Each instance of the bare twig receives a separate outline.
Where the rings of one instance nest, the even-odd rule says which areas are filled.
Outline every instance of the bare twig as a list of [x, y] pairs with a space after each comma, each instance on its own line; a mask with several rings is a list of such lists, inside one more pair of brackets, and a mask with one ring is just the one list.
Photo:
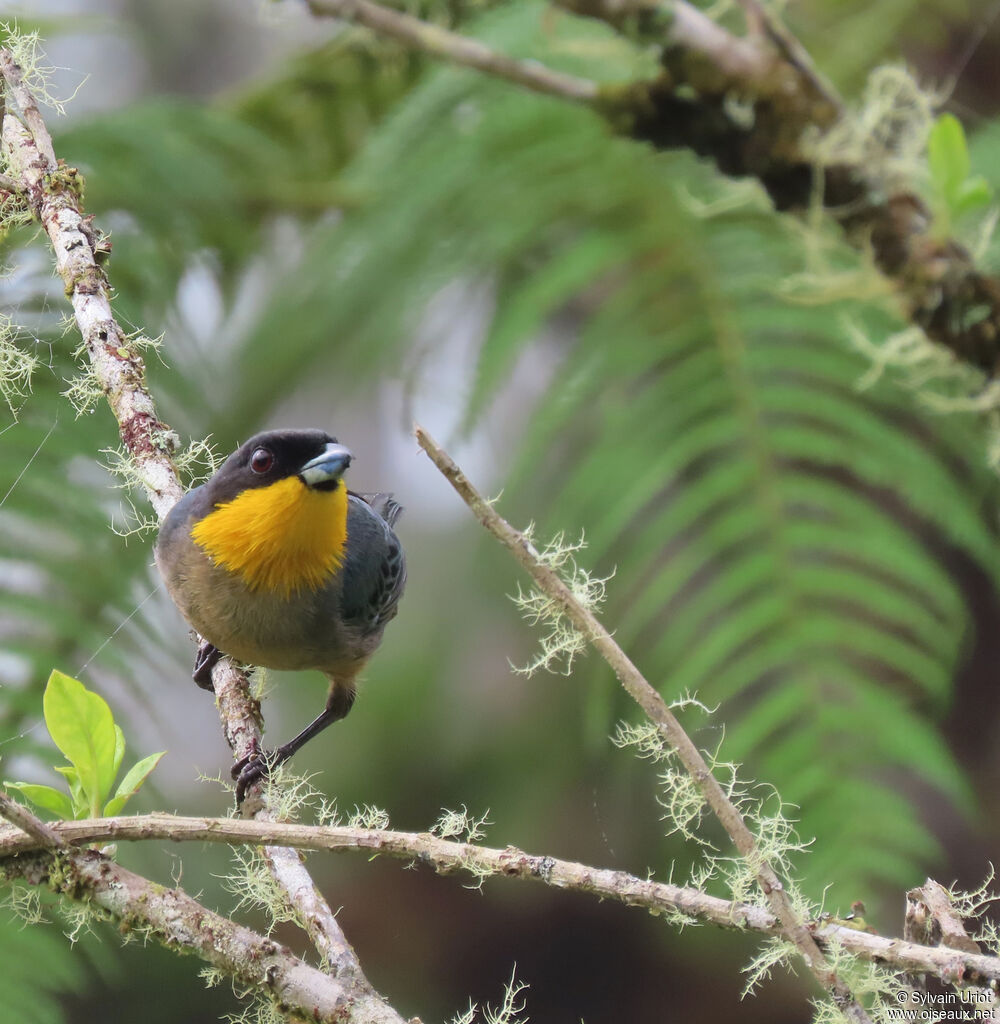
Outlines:
[[[194, 818], [152, 814], [54, 823], [50, 828], [61, 840], [70, 843], [159, 840], [278, 845], [299, 850], [375, 853], [425, 865], [442, 875], [462, 871], [480, 879], [494, 875], [537, 881], [555, 888], [589, 894], [659, 914], [673, 914], [684, 920], [769, 935], [781, 934], [781, 925], [773, 914], [762, 906], [726, 901], [690, 887], [683, 887], [546, 856], [529, 854], [515, 848], [496, 849], [441, 838], [436, 835], [338, 826], [314, 826], [288, 823], [272, 824], [228, 818]], [[1000, 958], [963, 948], [951, 948], [891, 938], [825, 921], [808, 923], [818, 943], [824, 946], [836, 944], [854, 955], [907, 974], [928, 973], [950, 983], [986, 985], [1000, 981]], [[0, 860], [37, 849], [40, 841], [11, 828], [0, 828]]]
[[0, 790], [0, 814], [41, 845], [44, 849], [63, 850], [68, 848], [66, 839], [53, 828], [42, 821], [24, 806], [14, 801]]
[[368, 0], [305, 0], [314, 15], [339, 18], [360, 24], [402, 42], [412, 48], [520, 85], [534, 91], [578, 102], [591, 102], [597, 98], [598, 86], [594, 82], [553, 70], [536, 61], [515, 59], [493, 50], [477, 41]]
[[[49, 134], [30, 90], [25, 86], [21, 72], [8, 49], [0, 49], [0, 74], [24, 121], [7, 111], [3, 117], [2, 144], [16, 184], [23, 190], [33, 213], [47, 233], [56, 254], [57, 270], [65, 285], [94, 375], [119, 425], [121, 439], [157, 516], [162, 519], [184, 492], [171, 457], [177, 446], [177, 436], [160, 421], [146, 383], [143, 358], [117, 323], [110, 304], [110, 283], [96, 255], [98, 240], [89, 218], [83, 217], [81, 199], [82, 184], [75, 169], [57, 164]], [[331, 910], [295, 853], [270, 849], [265, 854], [275, 879], [323, 958], [365, 997], [373, 991]], [[244, 756], [261, 733], [245, 674], [224, 658], [212, 672], [223, 728], [237, 759]], [[272, 816], [269, 807], [260, 807], [257, 813], [269, 820]]]
[[476, 490], [458, 466], [421, 426], [415, 427], [417, 441], [483, 526], [507, 548], [540, 588], [600, 654], [679, 759], [742, 856], [754, 872], [761, 889], [781, 925], [782, 933], [794, 946], [822, 987], [829, 991], [842, 1010], [856, 1021], [868, 1021], [866, 1013], [831, 967], [803, 920], [799, 918], [781, 879], [762, 854], [754, 835], [669, 707], [591, 611], [582, 605], [556, 571], [543, 563], [529, 538], [509, 524]]

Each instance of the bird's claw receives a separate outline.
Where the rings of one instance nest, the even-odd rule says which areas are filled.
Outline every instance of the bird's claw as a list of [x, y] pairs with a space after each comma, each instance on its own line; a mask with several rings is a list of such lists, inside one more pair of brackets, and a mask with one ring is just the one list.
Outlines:
[[222, 656], [222, 652], [208, 641], [202, 641], [198, 649], [192, 674], [192, 678], [199, 687], [214, 692], [214, 685], [212, 681], [212, 670]]
[[275, 763], [274, 752], [262, 750], [254, 738], [247, 755], [235, 762], [231, 769], [231, 775], [237, 784], [235, 793], [237, 806], [242, 804], [248, 790], [254, 783], [266, 779]]

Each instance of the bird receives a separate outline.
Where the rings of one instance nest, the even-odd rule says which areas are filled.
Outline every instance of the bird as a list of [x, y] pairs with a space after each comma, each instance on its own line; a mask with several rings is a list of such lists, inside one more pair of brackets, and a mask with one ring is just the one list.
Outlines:
[[406, 580], [406, 557], [393, 528], [403, 508], [389, 493], [361, 494], [349, 491], [343, 477], [354, 456], [330, 434], [318, 429], [285, 429], [258, 433], [240, 446], [205, 483], [189, 491], [164, 517], [155, 545], [155, 560], [168, 592], [186, 621], [202, 637], [192, 677], [199, 686], [212, 690], [211, 669], [223, 654], [243, 664], [283, 670], [320, 670], [330, 682], [325, 709], [293, 739], [269, 752], [254, 747], [232, 767], [238, 805], [252, 786], [329, 725], [346, 717], [355, 700], [358, 676], [380, 644], [386, 624], [395, 617]]

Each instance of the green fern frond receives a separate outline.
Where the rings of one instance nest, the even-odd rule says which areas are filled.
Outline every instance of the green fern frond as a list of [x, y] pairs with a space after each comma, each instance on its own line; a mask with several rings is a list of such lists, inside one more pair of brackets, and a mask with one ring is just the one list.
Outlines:
[[[370, 199], [333, 231], [317, 233], [305, 263], [336, 270], [323, 292], [304, 274], [264, 317], [246, 352], [251, 362], [295, 308], [337, 340], [340, 372], [393, 366], [412, 314], [455, 279], [492, 290], [493, 315], [467, 396], [467, 421], [477, 423], [527, 348], [545, 346], [553, 380], [527, 431], [514, 496], [530, 514], [548, 498], [551, 529], [584, 527], [599, 571], [617, 565], [607, 620], [668, 697], [689, 689], [721, 708], [732, 752], [802, 807], [802, 835], [818, 834], [846, 892], [872, 879], [874, 847], [886, 848], [885, 875], [933, 856], [933, 840], [917, 841], [913, 805], [888, 787], [895, 773], [906, 772], [967, 807], [967, 786], [927, 718], [946, 707], [970, 623], [961, 588], [941, 557], [946, 544], [955, 546], [997, 579], [996, 480], [985, 467], [984, 431], [974, 419], [932, 415], [912, 392], [886, 378], [862, 394], [855, 387], [868, 368], [842, 326], [848, 316], [876, 336], [901, 329], [894, 312], [864, 299], [791, 306], [780, 283], [804, 269], [801, 233], [743, 199], [720, 215], [704, 217], [689, 196], [725, 198], [730, 188], [689, 157], [661, 155], [608, 136], [594, 116], [443, 69], [413, 90], [373, 135], [344, 180], [366, 188]], [[523, 2], [476, 22], [483, 36], [513, 52], [531, 56], [543, 8]], [[548, 59], [606, 39], [601, 28], [558, 16], [546, 42]], [[824, 238], [830, 266], [866, 273], [857, 258]], [[300, 360], [322, 343], [305, 333], [278, 358]], [[622, 53], [598, 65], [606, 77], [635, 70]]]
[[[550, 532], [585, 528], [600, 576], [617, 566], [607, 619], [668, 697], [689, 688], [720, 708], [731, 753], [803, 807], [802, 832], [870, 878], [871, 850], [884, 841], [899, 865], [927, 858], [932, 847], [913, 840], [915, 809], [886, 788], [896, 773], [908, 772], [962, 804], [967, 790], [929, 718], [946, 706], [970, 625], [963, 595], [941, 554], [950, 545], [997, 578], [996, 481], [983, 467], [983, 436], [973, 419], [933, 415], [887, 375], [861, 395], [855, 387], [870, 367], [846, 336], [845, 317], [875, 339], [901, 329], [895, 313], [860, 299], [792, 306], [781, 283], [814, 268], [798, 230], [786, 231], [751, 185], [735, 189], [683, 154], [666, 156], [609, 135], [597, 116], [454, 69], [433, 68], [353, 33], [292, 65], [280, 84], [216, 108], [172, 102], [137, 106], [62, 132], [56, 146], [88, 171], [88, 207], [115, 228], [112, 272], [127, 319], [153, 323], [177, 301], [179, 282], [202, 260], [229, 311], [256, 264], [267, 268], [266, 306], [215, 364], [199, 350], [192, 384], [152, 368], [155, 387], [191, 418], [255, 426], [280, 395], [335, 358], [342, 380], [402, 376], [414, 323], [444, 286], [477, 288], [493, 311], [464, 400], [467, 428], [481, 422], [524, 354], [540, 354], [548, 383], [544, 403], [523, 412], [528, 426], [509, 494], [528, 516], [542, 513]], [[76, 653], [92, 651], [108, 634], [89, 614], [96, 604], [118, 606], [140, 566], [102, 568], [99, 550], [80, 551], [80, 537], [103, 537], [108, 504], [97, 497], [70, 515], [53, 490], [76, 448], [62, 433], [37, 486], [27, 477], [4, 508], [8, 554], [16, 554], [27, 523], [54, 506], [56, 518], [28, 553], [44, 578], [44, 600], [18, 590], [19, 649], [31, 656], [44, 606]], [[466, 29], [510, 51], [608, 82], [647, 74], [650, 59], [601, 26], [520, 1], [466, 22]], [[12, 480], [49, 423], [47, 398], [34, 396], [34, 419], [7, 453], [0, 479]], [[301, 218], [302, 254], [273, 251], [268, 229], [288, 212]], [[822, 237], [830, 269], [866, 273], [856, 257]], [[174, 335], [165, 347], [171, 362], [183, 366], [184, 345]], [[598, 709], [609, 725], [619, 711], [605, 694]], [[111, 441], [80, 437], [90, 454]], [[342, 217], [302, 217], [331, 208]], [[885, 786], [860, 785], [875, 774]]]

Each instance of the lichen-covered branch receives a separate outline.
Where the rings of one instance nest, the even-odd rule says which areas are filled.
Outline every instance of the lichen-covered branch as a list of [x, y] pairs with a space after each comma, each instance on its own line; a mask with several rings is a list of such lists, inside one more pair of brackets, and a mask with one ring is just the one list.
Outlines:
[[284, 946], [207, 909], [178, 888], [166, 888], [129, 871], [96, 851], [86, 850], [64, 857], [41, 853], [6, 859], [0, 866], [0, 877], [9, 882], [19, 880], [46, 887], [72, 900], [86, 900], [103, 911], [124, 934], [132, 933], [154, 939], [174, 951], [192, 954], [234, 979], [240, 986], [272, 999], [278, 1010], [296, 1020], [334, 1024], [403, 1024], [402, 1019], [385, 1002], [303, 962]]
[[[262, 851], [265, 861], [294, 913], [295, 919], [307, 933], [323, 960], [338, 977], [349, 978], [363, 991], [370, 992], [371, 988], [354, 950], [341, 929], [331, 908], [316, 886], [296, 851], [268, 844]], [[241, 757], [260, 741], [261, 724], [259, 704], [251, 696], [245, 675], [226, 658], [214, 667], [212, 677], [225, 737], [236, 758]], [[251, 814], [256, 821], [266, 824], [276, 820], [264, 789], [255, 785], [244, 802], [243, 811]]]
[[404, 1024], [401, 1017], [369, 989], [363, 992], [349, 980], [334, 978], [306, 964], [281, 945], [205, 908], [178, 888], [166, 889], [120, 866], [109, 857], [93, 849], [76, 850], [57, 824], [44, 823], [29, 810], [0, 792], [0, 814], [16, 827], [5, 829], [5, 838], [13, 844], [11, 854], [0, 862], [0, 879], [46, 886], [65, 897], [95, 905], [125, 933], [136, 932], [181, 952], [193, 953], [246, 988], [272, 1000], [279, 1011], [299, 1020], [337, 1024]]
[[938, 945], [965, 952], [979, 954], [979, 945], [969, 935], [961, 916], [953, 905], [949, 892], [940, 883], [928, 878], [923, 885], [908, 892], [904, 932], [906, 938], [929, 945]]
[[955, 240], [939, 238], [933, 233], [931, 212], [911, 184], [895, 182], [880, 161], [834, 151], [821, 155], [817, 140], [852, 116], [814, 69], [804, 49], [788, 31], [769, 18], [751, 38], [739, 38], [717, 26], [681, 0], [560, 0], [561, 5], [624, 30], [636, 30], [624, 17], [631, 14], [644, 41], [660, 45], [662, 71], [656, 79], [607, 94], [604, 110], [621, 132], [665, 149], [686, 148], [714, 160], [726, 175], [757, 177], [779, 209], [805, 213], [818, 204], [842, 227], [853, 246], [871, 253], [878, 268], [893, 281], [911, 320], [960, 359], [991, 375], [1000, 367], [1000, 278], [979, 272], [969, 252]]
[[668, 38], [673, 44], [701, 54], [727, 75], [755, 80], [762, 80], [771, 66], [769, 53], [753, 41], [733, 36], [700, 10], [684, 0], [559, 0], [559, 5], [571, 13], [604, 21], [613, 27], [645, 42], [663, 44]]
[[[301, 850], [338, 852], [355, 850], [422, 864], [443, 875], [463, 871], [479, 879], [500, 876], [537, 881], [549, 886], [610, 899], [660, 915], [672, 915], [686, 923], [700, 923], [770, 935], [781, 934], [781, 926], [773, 913], [761, 906], [730, 902], [691, 888], [640, 878], [625, 872], [598, 868], [543, 855], [533, 855], [512, 847], [497, 849], [445, 839], [429, 833], [413, 833], [342, 826], [314, 826], [288, 823], [274, 824], [226, 818], [194, 818], [154, 814], [134, 817], [122, 817], [55, 823], [49, 827], [61, 841], [72, 844], [152, 840], [205, 841], [232, 844], [266, 844]], [[854, 955], [902, 973], [934, 975], [945, 982], [987, 986], [1000, 980], [1000, 958], [981, 954], [974, 945], [936, 946], [882, 936], [824, 920], [808, 924], [820, 946], [837, 945]], [[10, 828], [0, 828], [0, 860], [35, 850], [43, 841]]]
[[[107, 253], [97, 232], [82, 211], [82, 181], [76, 170], [57, 161], [50, 137], [36, 103], [10, 50], [0, 47], [0, 70], [8, 100], [2, 122], [2, 145], [14, 184], [47, 234], [56, 255], [56, 268], [70, 300], [92, 373], [118, 422], [121, 439], [138, 479], [159, 519], [163, 518], [184, 492], [172, 459], [178, 443], [176, 435], [159, 420], [146, 381], [142, 357], [115, 319], [110, 302], [111, 288], [101, 260]], [[333, 913], [294, 851], [267, 850], [265, 855], [274, 877], [325, 961], [364, 996], [372, 991]], [[223, 728], [237, 759], [242, 758], [261, 735], [257, 707], [250, 697], [246, 675], [225, 658], [216, 665], [213, 676]], [[258, 800], [256, 813], [264, 820], [271, 820], [271, 811]]]
[[80, 194], [82, 186], [77, 169], [56, 163], [47, 132], [39, 143], [26, 124], [42, 124], [37, 108], [24, 86], [9, 51], [0, 49], [0, 71], [20, 106], [24, 122], [8, 109], [3, 119], [2, 146], [14, 179], [21, 185], [31, 211], [47, 233], [56, 256], [56, 269], [63, 281], [95, 377], [118, 422], [123, 443], [130, 454], [135, 471], [158, 516], [162, 517], [184, 492], [171, 461], [177, 439], [156, 416], [152, 399], [145, 385], [143, 359], [116, 322], [110, 303], [110, 285], [97, 257], [98, 241], [90, 220], [82, 214]]
[[[911, 320], [962, 360], [991, 375], [1000, 367], [1000, 278], [982, 273], [961, 243], [934, 234], [931, 212], [911, 183], [895, 181], [882, 160], [822, 149], [821, 139], [851, 118], [788, 39], [763, 36], [762, 63], [743, 59], [744, 69], [722, 55], [746, 54], [747, 41], [727, 34], [728, 44], [717, 33], [708, 46], [708, 33], [695, 37], [666, 18], [667, 27], [660, 34], [662, 71], [657, 78], [608, 95], [604, 110], [621, 132], [664, 149], [685, 148], [712, 159], [727, 175], [756, 177], [766, 189], [777, 209], [804, 214], [819, 206], [842, 227], [850, 244], [871, 254], [877, 267], [893, 282]], [[614, 21], [606, 0], [567, 0], [567, 4], [586, 3], [592, 15]], [[660, 9], [677, 13], [681, 5], [664, 0]]]
[[420, 425], [415, 428], [416, 440], [481, 523], [512, 553], [542, 592], [554, 601], [560, 610], [610, 666], [628, 694], [633, 698], [674, 752], [753, 873], [781, 927], [781, 932], [794, 946], [812, 973], [850, 1019], [867, 1022], [868, 1016], [827, 961], [806, 924], [797, 913], [780, 877], [762, 853], [756, 838], [700, 752], [656, 689], [652, 686], [593, 613], [584, 607], [556, 571], [544, 563], [528, 536], [510, 525], [477, 491], [459, 467]]

